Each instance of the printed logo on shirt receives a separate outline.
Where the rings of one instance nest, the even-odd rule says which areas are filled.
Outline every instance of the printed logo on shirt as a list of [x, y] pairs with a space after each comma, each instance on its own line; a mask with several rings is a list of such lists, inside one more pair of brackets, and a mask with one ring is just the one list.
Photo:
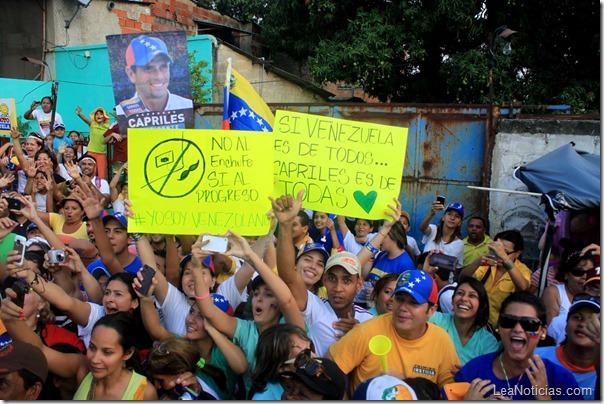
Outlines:
[[418, 373], [422, 375], [433, 376], [437, 375], [436, 374], [436, 369], [428, 367], [418, 365], [414, 365], [414, 366], [412, 370], [413, 373]]
[[122, 101], [120, 104], [123, 110], [125, 115], [128, 116], [136, 113], [140, 113], [145, 112], [146, 108], [142, 100], [138, 98], [134, 98]]

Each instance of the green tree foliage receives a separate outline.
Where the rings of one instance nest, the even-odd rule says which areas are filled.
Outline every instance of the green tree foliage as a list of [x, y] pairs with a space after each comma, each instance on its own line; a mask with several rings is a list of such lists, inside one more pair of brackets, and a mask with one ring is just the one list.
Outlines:
[[320, 82], [341, 80], [359, 87], [383, 101], [402, 102], [463, 103], [487, 103], [489, 96], [488, 78], [489, 68], [489, 39], [496, 28], [504, 24], [519, 32], [511, 36], [513, 51], [509, 56], [502, 55], [503, 39], [494, 37], [493, 56], [494, 99], [496, 103], [515, 100], [528, 104], [571, 104], [576, 112], [598, 110], [600, 100], [599, 67], [599, 4], [593, 0], [571, 2], [566, 0], [295, 0], [230, 0], [216, 3], [245, 3], [256, 10], [256, 18], [261, 21], [263, 40], [269, 51], [284, 53], [302, 63], [306, 63], [315, 79]]
[[212, 89], [210, 84], [209, 86], [211, 72], [206, 70], [208, 66], [207, 61], [203, 60], [197, 61], [197, 49], [192, 52], [189, 52], [189, 63], [191, 86], [191, 91], [194, 103], [200, 104], [212, 102]]

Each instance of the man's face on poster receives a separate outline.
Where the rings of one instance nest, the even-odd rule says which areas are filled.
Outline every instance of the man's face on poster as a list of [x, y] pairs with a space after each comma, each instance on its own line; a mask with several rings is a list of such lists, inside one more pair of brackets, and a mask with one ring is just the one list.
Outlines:
[[126, 67], [126, 72], [131, 82], [135, 85], [137, 93], [143, 100], [148, 99], [155, 99], [160, 100], [167, 97], [167, 92], [170, 80], [170, 60], [164, 55], [158, 55], [152, 59], [149, 63], [143, 66], [136, 66]]

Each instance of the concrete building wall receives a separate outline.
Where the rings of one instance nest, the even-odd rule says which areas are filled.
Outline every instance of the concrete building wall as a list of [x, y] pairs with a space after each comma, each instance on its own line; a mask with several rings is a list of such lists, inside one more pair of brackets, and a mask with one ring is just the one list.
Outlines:
[[[527, 191], [527, 187], [511, 175], [516, 167], [530, 162], [570, 142], [575, 142], [575, 149], [600, 155], [600, 121], [560, 120], [547, 119], [531, 120], [510, 120], [502, 119], [499, 123], [493, 153], [491, 187], [508, 190]], [[520, 230], [525, 240], [525, 251], [522, 262], [536, 263], [538, 259], [538, 241], [545, 227], [546, 217], [539, 197], [499, 192], [491, 192], [489, 209], [490, 235], [493, 236], [500, 231], [514, 229]]]
[[[268, 103], [310, 103], [325, 102], [318, 95], [295, 84], [271, 72], [264, 69], [262, 64], [255, 64], [249, 59], [236, 52], [231, 48], [222, 44], [218, 44], [216, 52], [213, 83], [215, 83], [214, 102], [222, 102], [223, 100], [221, 83], [224, 83], [226, 71], [227, 58], [232, 58], [232, 67], [235, 69], [249, 81], [260, 96]], [[215, 88], [218, 82], [219, 89]]]

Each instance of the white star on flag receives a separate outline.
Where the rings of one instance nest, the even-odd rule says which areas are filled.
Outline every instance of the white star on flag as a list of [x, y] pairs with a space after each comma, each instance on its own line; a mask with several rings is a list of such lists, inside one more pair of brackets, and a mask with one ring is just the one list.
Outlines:
[[239, 112], [240, 116], [245, 116], [247, 111], [248, 110], [242, 107], [240, 111]]
[[237, 113], [235, 110], [233, 113], [232, 111], [231, 118], [233, 121], [237, 118]]
[[253, 111], [251, 109], [248, 114], [248, 115], [251, 119], [255, 119], [256, 116], [255, 115]]
[[261, 118], [258, 118], [256, 121], [259, 125], [264, 126], [263, 122]]

